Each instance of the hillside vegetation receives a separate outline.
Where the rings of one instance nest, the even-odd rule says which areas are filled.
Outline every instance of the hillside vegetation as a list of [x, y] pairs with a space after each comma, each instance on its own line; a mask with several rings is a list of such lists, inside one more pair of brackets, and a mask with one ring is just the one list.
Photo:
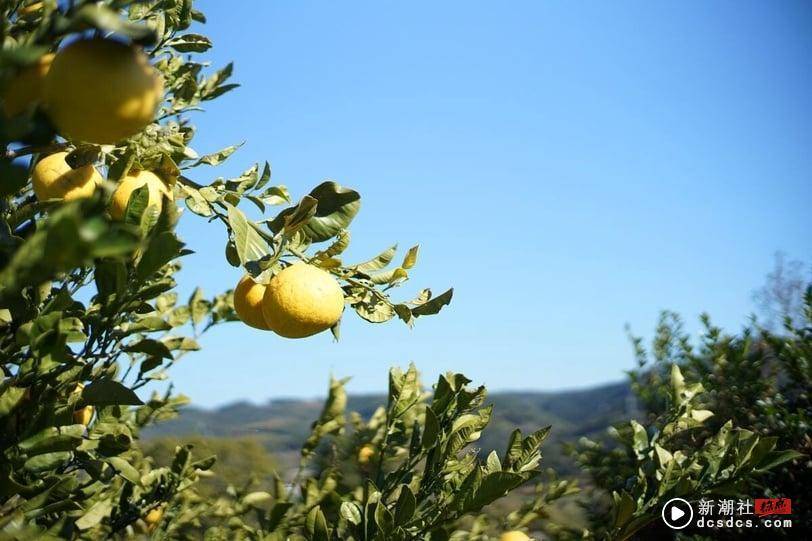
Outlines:
[[[602, 438], [610, 425], [633, 417], [635, 400], [628, 383], [622, 382], [581, 390], [550, 392], [499, 392], [490, 394], [488, 402], [494, 405], [492, 422], [477, 444], [480, 456], [487, 456], [493, 449], [500, 453], [504, 444], [515, 427], [526, 433], [540, 426], [553, 426], [544, 449], [544, 464], [564, 475], [577, 474], [573, 461], [564, 454], [563, 443], [575, 441], [581, 437]], [[236, 438], [237, 443], [246, 438], [258, 441], [284, 466], [294, 468], [302, 444], [309, 434], [312, 421], [317, 418], [322, 406], [321, 400], [274, 399], [262, 405], [240, 402], [209, 410], [190, 406], [182, 409], [179, 417], [152, 426], [144, 431], [143, 437], [148, 440], [176, 441], [194, 437], [200, 441], [207, 438]], [[369, 418], [378, 406], [386, 401], [385, 395], [362, 395], [348, 397], [348, 409]]]

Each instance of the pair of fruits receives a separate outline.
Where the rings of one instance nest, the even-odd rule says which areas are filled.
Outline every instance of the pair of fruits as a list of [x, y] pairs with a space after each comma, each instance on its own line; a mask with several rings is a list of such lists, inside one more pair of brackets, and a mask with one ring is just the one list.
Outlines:
[[163, 95], [163, 82], [159, 74], [149, 63], [148, 57], [137, 48], [110, 39], [83, 39], [72, 43], [55, 53], [43, 55], [37, 62], [23, 70], [12, 80], [3, 97], [3, 110], [7, 117], [15, 116], [40, 103], [62, 136], [69, 139], [97, 144], [112, 144], [139, 132], [153, 120]]
[[[45, 157], [35, 165], [32, 176], [32, 183], [35, 194], [40, 201], [56, 199], [67, 201], [89, 197], [93, 194], [97, 184], [102, 183], [102, 177], [91, 164], [73, 168], [65, 161], [69, 153], [59, 152]], [[124, 176], [112, 196], [109, 208], [112, 218], [116, 220], [123, 219], [130, 196], [137, 189], [145, 185], [148, 189], [148, 206], [157, 206], [160, 212], [164, 196], [173, 199], [173, 192], [162, 179], [150, 171], [137, 171]]]
[[297, 263], [287, 267], [275, 275], [267, 285], [256, 283], [248, 274], [241, 279], [234, 290], [234, 307], [237, 314], [242, 321], [253, 327], [264, 330], [270, 330], [281, 336], [288, 338], [304, 338], [318, 333], [330, 328], [338, 322], [344, 309], [344, 297], [342, 289], [334, 278], [326, 271], [305, 263]]

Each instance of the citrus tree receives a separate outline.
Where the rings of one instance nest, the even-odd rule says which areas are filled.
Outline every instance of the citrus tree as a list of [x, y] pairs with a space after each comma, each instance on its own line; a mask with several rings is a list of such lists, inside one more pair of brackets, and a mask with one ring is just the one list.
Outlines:
[[[182, 356], [199, 348], [197, 338], [215, 325], [237, 320], [286, 338], [303, 338], [329, 329], [336, 337], [346, 307], [373, 324], [397, 318], [411, 326], [419, 317], [435, 314], [451, 301], [452, 290], [436, 296], [427, 288], [412, 300], [394, 301], [390, 294], [409, 277], [419, 252], [414, 246], [393, 266], [397, 251], [393, 247], [367, 261], [346, 264], [340, 257], [350, 242], [348, 227], [360, 208], [360, 194], [334, 182], [323, 182], [295, 203], [285, 186], [272, 185], [269, 164], [251, 166], [238, 178], [206, 180], [205, 168], [220, 164], [236, 151], [236, 145], [201, 157], [191, 146], [195, 133], [189, 114], [233, 89], [231, 64], [215, 71], [196, 56], [212, 47], [209, 38], [194, 31], [206, 18], [189, 0], [73, 2], [1, 1], [0, 95], [2, 99], [0, 181], [0, 358], [3, 374], [0, 390], [0, 528], [15, 535], [97, 538], [127, 533], [135, 526], [155, 527], [169, 505], [211, 466], [213, 459], [192, 460], [189, 447], [178, 448], [170, 468], [153, 468], [137, 444], [139, 428], [172, 415], [185, 399], [170, 392], [145, 399], [137, 392], [150, 382], [167, 379], [167, 369]], [[174, 281], [182, 257], [190, 252], [174, 231], [183, 209], [223, 229], [224, 263], [244, 268], [246, 274], [233, 290], [207, 298], [198, 288], [185, 303], [179, 300]], [[252, 221], [243, 210], [246, 203], [256, 207], [264, 218]]]

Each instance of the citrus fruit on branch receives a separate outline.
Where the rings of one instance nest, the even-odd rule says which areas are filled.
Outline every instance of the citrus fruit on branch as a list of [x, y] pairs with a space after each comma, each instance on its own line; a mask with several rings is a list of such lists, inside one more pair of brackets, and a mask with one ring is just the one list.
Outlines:
[[263, 330], [271, 330], [265, 320], [262, 310], [262, 302], [266, 290], [266, 286], [255, 282], [250, 275], [246, 274], [238, 283], [234, 291], [234, 308], [239, 318], [248, 325]]
[[111, 199], [109, 209], [111, 217], [116, 220], [123, 220], [126, 212], [127, 207], [130, 197], [135, 190], [143, 186], [147, 186], [148, 192], [148, 206], [155, 206], [160, 213], [163, 203], [163, 198], [166, 197], [172, 200], [174, 199], [173, 192], [162, 179], [152, 172], [144, 170], [131, 173], [122, 178]]
[[337, 281], [327, 272], [312, 265], [300, 262], [286, 267], [272, 278], [267, 286], [254, 282], [250, 276], [246, 276], [241, 279], [234, 291], [234, 308], [241, 320], [252, 327], [270, 330], [281, 336], [288, 338], [301, 338], [308, 337], [333, 327], [340, 320], [344, 307], [344, 294]]
[[58, 152], [42, 158], [35, 166], [32, 175], [32, 183], [35, 194], [40, 201], [52, 199], [59, 199], [67, 201], [89, 197], [93, 194], [97, 184], [102, 182], [102, 177], [94, 167], [90, 164], [75, 168], [71, 167], [66, 160], [68, 152]]
[[44, 54], [35, 63], [23, 69], [12, 79], [3, 96], [3, 111], [6, 117], [12, 117], [20, 114], [41, 101], [43, 97], [46, 77], [54, 58], [54, 54]]
[[99, 144], [111, 144], [136, 134], [152, 122], [163, 95], [163, 84], [160, 75], [149, 63], [147, 56], [135, 47], [107, 39], [87, 39], [73, 42], [60, 50], [55, 57], [45, 80], [45, 101], [47, 112], [60, 134], [69, 139]]
[[265, 292], [262, 305], [262, 312], [269, 327], [278, 335], [289, 338], [301, 338], [310, 336], [328, 329], [337, 323], [341, 317], [344, 307], [344, 297], [343, 292], [336, 280], [326, 271], [305, 263], [296, 263], [281, 271], [271, 279]]

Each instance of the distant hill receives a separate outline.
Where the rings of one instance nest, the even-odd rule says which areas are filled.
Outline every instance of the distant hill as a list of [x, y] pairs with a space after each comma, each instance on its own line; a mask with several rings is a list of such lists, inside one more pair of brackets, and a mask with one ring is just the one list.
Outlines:
[[[624, 382], [604, 385], [588, 389], [554, 392], [503, 392], [490, 394], [488, 402], [494, 405], [493, 420], [480, 439], [479, 448], [486, 454], [494, 449], [501, 454], [511, 431], [518, 426], [525, 433], [550, 424], [553, 428], [550, 437], [543, 447], [543, 466], [555, 468], [561, 475], [574, 472], [572, 464], [562, 453], [561, 443], [578, 440], [581, 436], [602, 437], [608, 425], [635, 416], [634, 401], [628, 384]], [[164, 436], [180, 438], [187, 436], [237, 437], [257, 437], [267, 449], [284, 463], [289, 463], [308, 434], [311, 423], [320, 413], [322, 402], [317, 400], [275, 399], [262, 406], [240, 402], [209, 410], [193, 407], [184, 408], [180, 417], [150, 427], [143, 435], [146, 439]], [[348, 409], [368, 418], [377, 407], [385, 403], [385, 395], [359, 395], [349, 397]]]

